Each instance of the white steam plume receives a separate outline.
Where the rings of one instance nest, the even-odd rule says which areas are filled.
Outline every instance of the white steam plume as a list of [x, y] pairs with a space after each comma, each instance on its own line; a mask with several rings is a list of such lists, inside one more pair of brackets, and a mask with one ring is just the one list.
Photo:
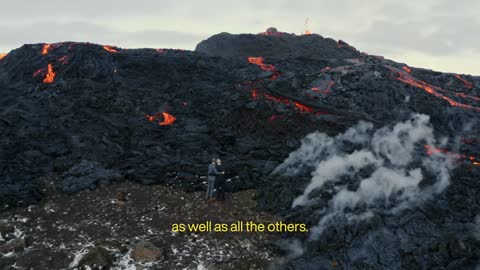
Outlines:
[[327, 227], [341, 223], [348, 223], [369, 218], [376, 212], [393, 214], [431, 198], [435, 194], [442, 192], [448, 186], [450, 179], [450, 172], [453, 168], [454, 157], [440, 151], [434, 151], [430, 155], [426, 154], [424, 145], [435, 147], [435, 137], [427, 115], [415, 114], [409, 120], [395, 124], [393, 127], [384, 127], [374, 132], [372, 124], [363, 122], [349, 129], [344, 133], [332, 138], [322, 133], [316, 132], [309, 135], [303, 140], [300, 148], [292, 153], [282, 164], [275, 169], [274, 173], [294, 176], [307, 171], [311, 172], [312, 178], [302, 195], [294, 200], [292, 207], [299, 207], [314, 203], [321, 199], [321, 195], [314, 195], [317, 190], [326, 189], [333, 194], [325, 208], [320, 211], [324, 213], [317, 226], [311, 229], [311, 239], [317, 238]]

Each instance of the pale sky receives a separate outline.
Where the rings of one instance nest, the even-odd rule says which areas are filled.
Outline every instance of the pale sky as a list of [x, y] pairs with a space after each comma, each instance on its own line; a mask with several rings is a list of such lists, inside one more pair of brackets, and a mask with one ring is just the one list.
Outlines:
[[309, 30], [325, 37], [344, 40], [361, 51], [377, 55], [414, 66], [442, 71], [480, 75], [480, 0], [424, 0], [410, 1], [388, 0], [320, 0], [311, 1], [295, 0], [242, 0], [238, 1], [216, 0], [191, 1], [181, 0], [117, 0], [113, 1], [91, 0], [13, 0], [0, 3], [0, 52], [7, 52], [26, 43], [70, 41], [81, 41], [114, 45], [126, 48], [177, 48], [194, 50], [196, 44], [210, 36], [219, 32], [240, 33], [259, 33], [271, 26], [285, 32], [300, 34], [305, 31], [305, 20], [309, 19]]

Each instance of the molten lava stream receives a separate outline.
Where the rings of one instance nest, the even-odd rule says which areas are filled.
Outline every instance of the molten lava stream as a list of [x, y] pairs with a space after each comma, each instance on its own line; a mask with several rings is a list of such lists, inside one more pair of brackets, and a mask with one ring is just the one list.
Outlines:
[[52, 45], [50, 44], [45, 44], [42, 49], [42, 55], [46, 55], [50, 52], [49, 51], [52, 47]]
[[1, 60], [7, 56], [9, 54], [7, 53], [0, 53], [0, 60]]
[[310, 113], [314, 113], [314, 110], [312, 108], [302, 104], [298, 102], [294, 102], [294, 103], [296, 107], [296, 109], [298, 109], [302, 111], [305, 111]]
[[266, 71], [276, 71], [276, 67], [270, 64], [264, 64], [264, 58], [262, 57], [248, 57], [248, 59], [249, 63], [257, 65], [263, 70]]
[[[408, 73], [397, 69], [393, 67], [387, 66], [390, 70], [396, 72], [399, 76], [395, 79], [408, 85], [413, 86], [417, 88], [422, 89], [426, 92], [436, 97], [444, 100], [448, 102], [452, 106], [479, 111], [480, 111], [480, 107], [476, 107], [471, 105], [460, 103], [438, 92], [443, 92], [452, 93], [446, 90], [417, 79], [413, 77]], [[454, 96], [455, 95], [466, 98], [478, 99], [475, 97], [469, 96], [461, 93], [457, 93], [453, 92]]]
[[56, 76], [56, 74], [53, 70], [53, 66], [52, 64], [48, 64], [48, 70], [46, 75], [42, 83], [49, 84], [53, 83]]
[[255, 99], [260, 95], [269, 100], [271, 100], [277, 103], [282, 103], [286, 105], [294, 104], [296, 110], [300, 110], [301, 111], [310, 113], [314, 113], [315, 110], [312, 108], [299, 102], [293, 101], [290, 100], [286, 98], [276, 97], [266, 93], [261, 93], [256, 89], [252, 89], [251, 94], [252, 98]]
[[457, 159], [461, 159], [464, 161], [470, 161], [471, 163], [472, 164], [478, 166], [480, 165], [480, 159], [476, 159], [478, 158], [474, 156], [470, 156], [463, 154], [454, 153], [446, 149], [444, 149], [433, 147], [428, 145], [424, 145], [425, 150], [426, 148], [426, 153], [429, 155], [431, 155], [435, 153], [442, 153], [450, 155]]
[[118, 53], [118, 50], [117, 50], [111, 46], [106, 45], [102, 47], [105, 49], [104, 50], [108, 51], [106, 52], [114, 53]]
[[469, 82], [459, 75], [457, 74], [456, 73], [455, 78], [456, 78], [461, 81], [463, 82], [467, 89], [472, 89], [473, 87], [473, 83]]
[[278, 71], [276, 67], [270, 64], [265, 64], [264, 62], [264, 58], [262, 57], [248, 57], [248, 62], [252, 64], [254, 64], [260, 67], [262, 70], [267, 71], [272, 71], [274, 74], [268, 79], [273, 80], [274, 80], [283, 74], [279, 71]]
[[[480, 97], [473, 96], [467, 95], [463, 93], [459, 93], [455, 92], [453, 94], [460, 97], [468, 99], [472, 99], [476, 101], [480, 101]], [[446, 91], [445, 89], [444, 91]]]
[[407, 66], [403, 66], [402, 69], [409, 73], [411, 73], [411, 69]]

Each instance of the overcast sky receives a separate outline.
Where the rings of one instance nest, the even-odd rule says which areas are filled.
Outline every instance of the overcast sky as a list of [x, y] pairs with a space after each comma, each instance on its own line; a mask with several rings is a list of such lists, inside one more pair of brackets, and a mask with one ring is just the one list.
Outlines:
[[309, 30], [322, 36], [345, 40], [359, 50], [371, 54], [382, 55], [388, 58], [414, 66], [430, 68], [435, 70], [480, 75], [480, 0], [428, 0], [410, 1], [388, 0], [314, 0], [310, 1], [294, 0], [243, 0], [239, 1], [215, 0], [117, 0], [113, 1], [97, 0], [14, 0], [1, 3], [0, 30], [0, 52], [7, 52], [26, 43], [69, 41], [86, 41], [129, 48], [145, 47], [194, 49], [196, 44], [207, 37], [220, 32], [241, 33], [258, 33], [270, 26], [275, 26], [281, 31], [300, 34], [305, 30], [305, 21], [309, 17]]

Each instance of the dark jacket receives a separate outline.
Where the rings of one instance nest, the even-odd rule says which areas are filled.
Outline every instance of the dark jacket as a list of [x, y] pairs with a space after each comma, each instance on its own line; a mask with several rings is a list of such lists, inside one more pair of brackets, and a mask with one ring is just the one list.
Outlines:
[[219, 174], [216, 175], [216, 185], [221, 186], [219, 185], [224, 185], [225, 181], [225, 175], [220, 173], [225, 171], [225, 169], [223, 165], [216, 165], [216, 170]]

